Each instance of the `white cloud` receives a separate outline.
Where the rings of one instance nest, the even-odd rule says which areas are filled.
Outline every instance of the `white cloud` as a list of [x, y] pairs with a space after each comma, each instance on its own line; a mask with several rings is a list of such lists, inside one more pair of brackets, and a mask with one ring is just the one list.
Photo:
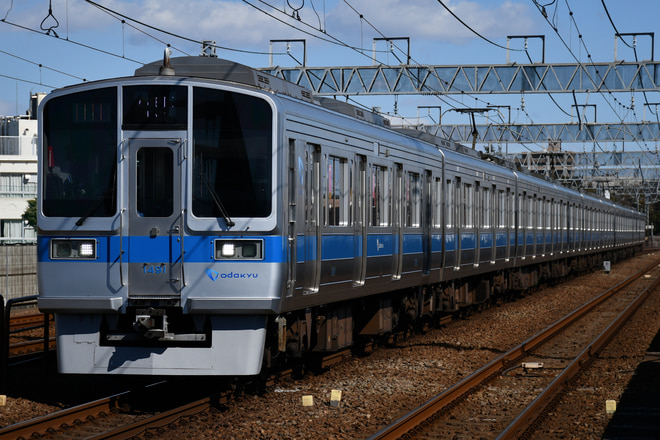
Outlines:
[[[362, 22], [354, 10], [342, 3], [333, 13], [329, 32], [333, 31], [331, 26], [336, 25], [344, 32], [353, 34], [362, 33], [370, 36], [376, 33], [371, 25], [387, 36], [407, 36], [413, 39], [460, 43], [479, 38], [456, 19], [436, 0], [417, 0], [413, 2], [405, 0], [355, 0], [350, 3], [365, 18]], [[488, 38], [504, 38], [508, 35], [526, 33], [533, 30], [535, 22], [532, 9], [527, 3], [510, 1], [501, 2], [467, 1], [451, 1], [445, 0], [444, 4], [465, 23], [477, 32]]]
[[[106, 2], [107, 6], [144, 23], [162, 30], [196, 40], [215, 40], [218, 45], [237, 47], [266, 46], [268, 41], [282, 35], [290, 29], [263, 13], [244, 3], [235, 1], [199, 0], [146, 0], [132, 3], [129, 9], [126, 2], [117, 1], [110, 3]], [[136, 25], [149, 33], [164, 38], [158, 32]], [[180, 45], [180, 41], [165, 36], [166, 41]], [[264, 9], [268, 8], [256, 0], [252, 2]], [[271, 10], [271, 14], [283, 18], [287, 17]]]

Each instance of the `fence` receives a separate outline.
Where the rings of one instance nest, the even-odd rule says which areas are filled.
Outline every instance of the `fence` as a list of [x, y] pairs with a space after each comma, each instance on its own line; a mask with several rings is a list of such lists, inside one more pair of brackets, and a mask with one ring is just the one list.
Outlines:
[[37, 252], [36, 242], [26, 244], [0, 244], [0, 294], [6, 301], [11, 299], [23, 297], [37, 294], [37, 278], [36, 274]]

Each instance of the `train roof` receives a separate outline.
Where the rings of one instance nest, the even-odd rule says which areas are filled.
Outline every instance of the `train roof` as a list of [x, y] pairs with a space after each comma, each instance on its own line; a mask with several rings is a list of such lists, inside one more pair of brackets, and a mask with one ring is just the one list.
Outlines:
[[136, 69], [135, 76], [183, 76], [224, 81], [253, 87], [296, 98], [310, 103], [317, 104], [323, 107], [376, 125], [389, 127], [389, 120], [377, 114], [331, 98], [315, 97], [310, 90], [285, 80], [238, 63], [220, 58], [203, 56], [191, 56], [170, 58], [165, 56], [164, 60], [150, 63]]
[[314, 102], [312, 92], [303, 87], [238, 63], [214, 57], [198, 56], [191, 56], [170, 58], [166, 55], [164, 60], [150, 63], [136, 69], [135, 76], [176, 76], [202, 78], [236, 83], [274, 92], [297, 98], [310, 103]]

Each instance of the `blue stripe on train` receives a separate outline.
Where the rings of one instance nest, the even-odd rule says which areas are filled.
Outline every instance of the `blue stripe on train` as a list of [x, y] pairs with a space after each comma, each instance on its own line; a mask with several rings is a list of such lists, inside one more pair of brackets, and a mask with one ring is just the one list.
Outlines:
[[[137, 237], [123, 237], [124, 262], [146, 263], [168, 261], [171, 257], [177, 261], [180, 257], [179, 242], [175, 240], [171, 242], [169, 237]], [[322, 237], [322, 260], [350, 259], [361, 256], [362, 248], [362, 237], [349, 234], [327, 234]], [[214, 239], [237, 239], [237, 237], [207, 236], [185, 236], [184, 240], [185, 250], [184, 261], [194, 263], [209, 262], [214, 261]], [[279, 263], [287, 261], [287, 236], [250, 236], [249, 239], [259, 239], [264, 240], [265, 257], [262, 261], [268, 263]], [[398, 237], [389, 234], [369, 234], [367, 238], [367, 257], [386, 256], [398, 252]], [[91, 262], [110, 262], [115, 263], [119, 261], [120, 248], [118, 236], [100, 236], [98, 237], [74, 237], [76, 238], [96, 238], [98, 245], [98, 258]], [[297, 238], [297, 261], [302, 262], [308, 259], [316, 259], [316, 237], [307, 238], [300, 234]], [[402, 242], [403, 254], [418, 254], [423, 252], [423, 234], [404, 234]], [[479, 233], [479, 237], [481, 249], [492, 249], [494, 242], [497, 247], [506, 246], [506, 234]], [[49, 243], [51, 238], [68, 238], [39, 236], [38, 241], [38, 261], [44, 262], [49, 261]], [[466, 250], [475, 249], [477, 234], [472, 232], [460, 233], [461, 249]], [[443, 236], [435, 233], [431, 238], [431, 252], [442, 252]], [[456, 250], [457, 235], [446, 235], [444, 239], [445, 251], [451, 252]], [[65, 261], [90, 262], [90, 260], [60, 260]]]

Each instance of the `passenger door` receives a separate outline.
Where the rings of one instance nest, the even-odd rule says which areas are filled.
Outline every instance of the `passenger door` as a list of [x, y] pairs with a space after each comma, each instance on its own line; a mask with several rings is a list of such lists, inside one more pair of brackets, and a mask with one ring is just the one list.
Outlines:
[[321, 156], [320, 145], [308, 144], [306, 150], [307, 176], [306, 185], [305, 208], [306, 212], [305, 231], [305, 267], [304, 272], [305, 286], [304, 291], [307, 293], [317, 293], [320, 285], [321, 267], [321, 188], [322, 181], [321, 172]]
[[356, 155], [357, 184], [355, 187], [355, 209], [354, 232], [355, 236], [354, 245], [354, 267], [353, 282], [354, 286], [360, 286], [364, 285], [366, 277], [367, 253], [367, 224], [368, 220], [367, 211], [367, 201], [369, 196], [367, 188], [367, 169], [366, 156]]
[[392, 208], [393, 212], [392, 217], [393, 245], [392, 272], [392, 280], [398, 280], [401, 278], [403, 265], [403, 232], [402, 228], [403, 222], [403, 165], [398, 163], [394, 165], [393, 193]]
[[129, 158], [128, 244], [128, 280], [129, 296], [148, 299], [155, 297], [178, 297], [184, 284], [183, 273], [183, 225], [181, 192], [182, 144], [180, 139], [131, 139], [128, 144]]

